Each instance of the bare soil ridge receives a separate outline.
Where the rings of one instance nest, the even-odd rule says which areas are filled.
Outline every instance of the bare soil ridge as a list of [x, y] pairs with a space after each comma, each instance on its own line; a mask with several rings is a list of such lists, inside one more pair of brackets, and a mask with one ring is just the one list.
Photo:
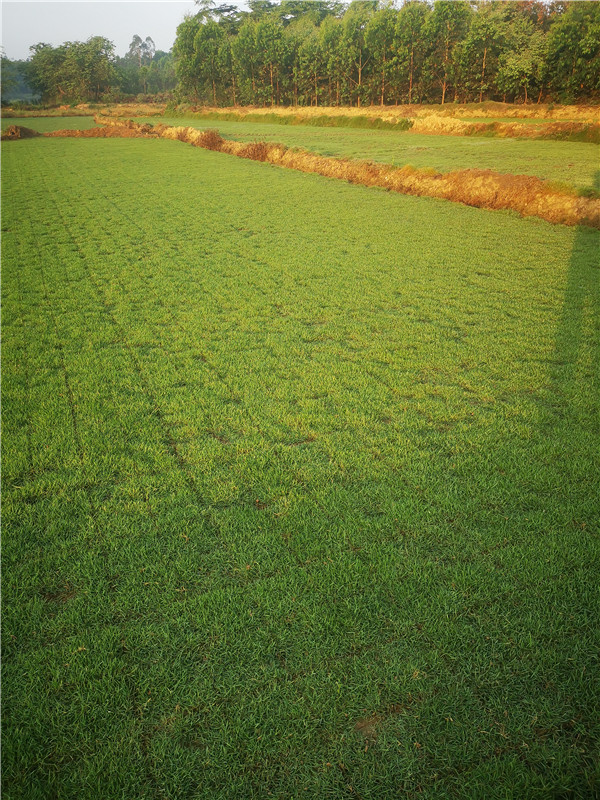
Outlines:
[[[536, 115], [528, 108], [493, 104], [485, 109], [475, 109], [465, 106], [446, 109], [440, 106], [409, 106], [353, 108], [323, 107], [301, 108], [204, 108], [176, 111], [175, 115], [216, 120], [222, 119], [255, 122], [264, 121], [295, 125], [355, 127], [396, 129], [412, 133], [427, 135], [478, 136], [509, 138], [571, 140], [600, 143], [600, 115], [597, 107], [565, 107], [539, 110]], [[531, 121], [505, 121], [485, 119], [494, 116], [503, 116], [510, 119]], [[468, 114], [473, 119], [461, 119]]]

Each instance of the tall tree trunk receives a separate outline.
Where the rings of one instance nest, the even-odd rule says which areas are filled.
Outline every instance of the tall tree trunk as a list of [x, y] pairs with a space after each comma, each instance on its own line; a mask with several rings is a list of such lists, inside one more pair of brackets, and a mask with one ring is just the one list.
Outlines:
[[412, 97], [413, 77], [414, 55], [414, 45], [412, 45], [411, 48], [410, 64], [409, 83], [409, 92], [408, 99], [410, 105], [412, 102]]
[[[445, 97], [447, 86], [448, 74], [449, 52], [449, 41], [447, 37], [445, 42], [444, 65], [444, 74], [442, 90], [442, 99], [441, 104], [443, 105], [445, 101]], [[447, 31], [449, 36], [449, 24], [447, 21]]]
[[482, 103], [483, 88], [485, 76], [485, 71], [487, 51], [487, 45], [484, 50], [482, 69], [482, 74], [480, 88], [479, 103]]

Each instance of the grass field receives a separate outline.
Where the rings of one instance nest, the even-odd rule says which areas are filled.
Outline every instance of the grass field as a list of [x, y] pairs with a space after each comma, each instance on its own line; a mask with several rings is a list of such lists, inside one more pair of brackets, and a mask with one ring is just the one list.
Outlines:
[[132, 798], [182, 800], [205, 798], [591, 798], [599, 788], [598, 560], [599, 234], [433, 200], [396, 195], [218, 154], [163, 140], [33, 139], [3, 144], [3, 639], [3, 788], [6, 798]]
[[[410, 164], [418, 168], [429, 167], [444, 172], [469, 168], [488, 169], [505, 173], [534, 175], [543, 179], [561, 182], [580, 189], [593, 188], [598, 165], [598, 145], [588, 143], [535, 140], [497, 139], [426, 135], [403, 132], [302, 126], [284, 126], [276, 124], [158, 117], [146, 117], [136, 120], [177, 126], [183, 124], [200, 129], [215, 128], [226, 138], [242, 141], [270, 141], [310, 150], [323, 155], [371, 160], [400, 166]], [[63, 129], [86, 129], [96, 126], [92, 117], [12, 118], [2, 120], [2, 130], [11, 124], [21, 125], [42, 132]]]
[[79, 130], [86, 130], [97, 126], [92, 116], [58, 116], [56, 117], [45, 117], [1, 118], [1, 129], [3, 130], [12, 125], [17, 125], [29, 128], [43, 133], [44, 132], [64, 129]]
[[[303, 126], [284, 126], [276, 124], [173, 118], [164, 117], [160, 121], [167, 125], [185, 125], [200, 129], [215, 128], [226, 138], [242, 141], [261, 141], [280, 142], [288, 146], [301, 147], [324, 155], [370, 160], [402, 166], [408, 163], [417, 168], [430, 167], [443, 172], [470, 168], [489, 169], [505, 173], [533, 175], [544, 179], [563, 182], [578, 188], [588, 188], [594, 186], [594, 178], [599, 166], [599, 147], [589, 143], [425, 135], [403, 132]], [[138, 120], [156, 123], [156, 118], [148, 118]]]

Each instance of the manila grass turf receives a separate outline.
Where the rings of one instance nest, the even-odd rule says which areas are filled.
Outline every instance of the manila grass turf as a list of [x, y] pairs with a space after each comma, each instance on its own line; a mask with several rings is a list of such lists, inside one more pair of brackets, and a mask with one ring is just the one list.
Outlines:
[[[172, 126], [184, 125], [203, 130], [216, 128], [223, 137], [239, 141], [280, 142], [290, 147], [300, 147], [322, 155], [372, 161], [399, 166], [409, 164], [417, 168], [431, 168], [443, 172], [465, 169], [490, 169], [500, 173], [532, 175], [547, 180], [561, 182], [579, 189], [593, 188], [598, 166], [598, 145], [590, 143], [511, 139], [491, 139], [377, 130], [338, 129], [259, 123], [173, 118], [165, 117], [159, 122]], [[156, 124], [157, 118], [145, 117], [134, 121]], [[33, 127], [29, 119], [22, 124]]]
[[599, 328], [598, 233], [426, 199], [400, 196], [157, 140], [30, 140], [3, 146], [3, 235], [4, 792], [8, 798], [298, 798], [423, 798], [590, 797], [598, 790], [598, 404]]
[[[155, 117], [134, 118], [136, 122], [177, 126], [182, 124], [202, 130], [216, 127], [225, 138], [241, 141], [280, 142], [290, 147], [300, 147], [321, 155], [371, 161], [399, 166], [410, 164], [417, 168], [431, 168], [444, 172], [469, 168], [488, 169], [507, 174], [526, 174], [562, 183], [580, 190], [594, 188], [594, 180], [598, 167], [598, 146], [590, 143], [530, 140], [472, 138], [467, 137], [426, 135], [394, 131], [320, 128], [306, 125], [283, 126], [279, 124], [271, 124], [208, 119]], [[2, 129], [14, 124], [24, 126], [42, 133], [64, 129], [86, 130], [97, 126], [93, 117], [24, 118], [8, 118], [2, 120]]]
[[2, 131], [13, 125], [16, 125], [28, 128], [42, 133], [59, 130], [67, 128], [73, 130], [87, 130], [98, 126], [94, 120], [93, 116], [56, 116], [54, 117], [3, 117], [0, 122]]

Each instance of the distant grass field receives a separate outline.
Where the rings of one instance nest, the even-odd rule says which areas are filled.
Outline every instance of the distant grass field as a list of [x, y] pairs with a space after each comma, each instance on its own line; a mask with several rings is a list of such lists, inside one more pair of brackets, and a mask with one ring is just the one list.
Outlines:
[[[302, 126], [161, 117], [144, 117], [136, 120], [171, 125], [187, 125], [200, 129], [217, 128], [224, 137], [244, 141], [260, 140], [281, 142], [289, 146], [300, 147], [325, 155], [370, 160], [402, 166], [409, 163], [418, 168], [430, 167], [443, 172], [470, 168], [489, 169], [505, 173], [534, 175], [543, 179], [561, 182], [580, 189], [592, 188], [599, 163], [598, 145], [585, 143], [531, 140], [495, 139], [411, 134], [405, 132]], [[58, 117], [54, 118], [11, 118], [2, 120], [2, 129], [15, 123], [42, 132], [63, 129], [88, 129], [96, 126], [92, 117]]]
[[[241, 141], [273, 141], [318, 152], [323, 155], [372, 160], [402, 166], [408, 163], [418, 168], [430, 167], [442, 172], [471, 168], [490, 169], [505, 173], [533, 175], [544, 179], [563, 182], [578, 188], [592, 188], [599, 165], [599, 147], [589, 143], [425, 135], [404, 132], [299, 126], [165, 117], [159, 121], [168, 125], [185, 125], [200, 129], [215, 128], [225, 137]], [[155, 124], [157, 119], [148, 117], [139, 120]]]
[[159, 140], [29, 140], [3, 144], [3, 697], [3, 789], [6, 798], [364, 798], [591, 798], [598, 792], [599, 692], [598, 400], [600, 359], [598, 234], [438, 201], [386, 193]]
[[87, 116], [65, 116], [61, 117], [43, 117], [1, 118], [1, 129], [3, 130], [12, 125], [17, 125], [25, 127], [41, 132], [53, 131], [62, 129], [79, 130], [85, 130], [96, 127], [93, 117]]

